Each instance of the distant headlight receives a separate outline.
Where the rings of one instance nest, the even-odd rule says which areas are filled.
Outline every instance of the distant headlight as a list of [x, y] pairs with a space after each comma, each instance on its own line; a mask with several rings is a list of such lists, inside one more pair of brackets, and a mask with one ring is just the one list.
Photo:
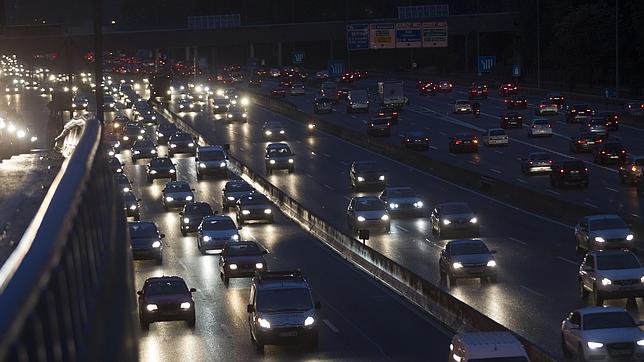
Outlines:
[[250, 211], [248, 210], [243, 210], [240, 212], [244, 215], [249, 215], [250, 213]]
[[379, 176], [379, 181], [384, 181], [385, 180], [385, 176], [384, 175], [380, 175], [382, 176]]
[[451, 224], [451, 221], [447, 219], [444, 219], [443, 222], [444, 225], [448, 225]]
[[233, 115], [232, 114], [228, 114], [227, 117], [229, 118], [233, 118]]
[[315, 322], [314, 318], [310, 316], [306, 318], [304, 322], [304, 326], [309, 326], [314, 324]]
[[418, 201], [413, 204], [414, 206], [414, 207], [418, 208], [422, 208], [424, 205], [422, 201]]
[[185, 200], [187, 201], [191, 201], [193, 200], [193, 196], [189, 196], [191, 195], [187, 196], [186, 196]]
[[153, 149], [154, 150], [149, 151], [152, 153], [150, 154], [156, 154], [157, 152], [157, 151]]
[[602, 348], [604, 345], [603, 343], [595, 342], [587, 342], [588, 348], [592, 350], [594, 350]]
[[128, 136], [124, 136], [123, 139], [124, 141], [128, 141], [129, 139], [129, 137]]
[[132, 153], [135, 154], [140, 154], [140, 151], [136, 150]]
[[462, 263], [458, 262], [454, 262], [452, 265], [453, 269], [458, 269], [463, 268], [463, 267]]
[[385, 221], [389, 220], [389, 216], [387, 214], [383, 214], [385, 215], [382, 215], [380, 219], [383, 221]]
[[358, 216], [357, 219], [359, 222], [363, 222], [366, 221], [365, 217], [362, 216]]
[[161, 242], [157, 240], [158, 241], [155, 241], [152, 243], [152, 247], [155, 248], [160, 248], [161, 246]]
[[203, 162], [199, 163], [199, 168], [205, 168], [208, 166], [204, 163]]
[[138, 140], [142, 140], [143, 138], [143, 136], [142, 135], [138, 135], [137, 138]]
[[267, 329], [270, 329], [271, 327], [270, 322], [267, 320], [263, 318], [257, 318], [257, 321], [260, 327]]
[[169, 202], [170, 202], [174, 200], [174, 198], [170, 196], [168, 196], [164, 199]]
[[266, 133], [264, 134], [268, 135], [272, 135], [272, 131], [268, 130], [264, 132]]
[[229, 264], [229, 269], [231, 270], [235, 270], [239, 267], [235, 264]]
[[363, 182], [365, 181], [364, 177], [360, 176], [358, 176], [357, 179], [358, 182]]
[[227, 166], [227, 163], [224, 161], [222, 161], [219, 166], [222, 167], [222, 168]]
[[130, 190], [130, 188], [128, 187], [123, 187], [122, 191], [125, 192], [129, 192]]
[[633, 234], [629, 234], [626, 236], [626, 240], [628, 241], [632, 241], [634, 239], [634, 235]]
[[294, 159], [289, 159], [288, 162], [290, 163], [294, 163]]
[[210, 236], [206, 235], [202, 237], [202, 240], [206, 242], [210, 241], [213, 239]]
[[147, 304], [146, 307], [147, 311], [153, 311], [158, 310], [158, 306], [155, 304]]
[[477, 223], [477, 221], [478, 221], [476, 217], [472, 217], [469, 221], [471, 222], [469, 223]]
[[612, 281], [611, 280], [607, 278], [603, 278], [601, 281], [602, 285], [607, 286], [607, 285], [611, 285], [612, 283]]
[[270, 209], [265, 209], [264, 212], [266, 214], [271, 214], [272, 212], [272, 210]]
[[176, 148], [178, 146], [175, 144], [170, 144], [171, 149], [172, 148]]
[[156, 170], [152, 170], [151, 169], [150, 174], [155, 174], [158, 172]]
[[193, 147], [196, 145], [193, 143], [189, 143], [188, 145], [189, 147]]
[[239, 236], [238, 234], [235, 234], [231, 236], [232, 239], [236, 241], [238, 241], [240, 237]]
[[117, 168], [116, 171], [117, 173], [121, 173], [122, 172], [122, 168]]
[[187, 302], [183, 302], [180, 304], [180, 308], [183, 310], [189, 310], [191, 307], [191, 303]]
[[229, 196], [226, 198], [230, 201], [234, 201], [235, 199], [235, 197]]
[[247, 113], [242, 113], [242, 117], [245, 118], [247, 117]]
[[132, 205], [128, 208], [131, 210], [136, 210], [137, 209], [137, 205], [133, 204], [135, 205]]
[[183, 218], [183, 222], [187, 224], [188, 223], [190, 222], [190, 219], [186, 217], [187, 218]]
[[594, 240], [599, 243], [604, 243], [605, 241], [606, 240], [602, 237], [595, 237]]
[[389, 207], [392, 209], [395, 209], [399, 207], [399, 205], [395, 203], [389, 203]]
[[177, 172], [173, 169], [171, 169], [170, 168], [169, 173], [173, 174]]
[[487, 267], [495, 267], [497, 265], [495, 261], [496, 260], [491, 260], [487, 262]]
[[283, 134], [286, 132], [284, 130], [279, 130], [281, 131], [278, 133]]
[[256, 263], [255, 265], [256, 269], [262, 269], [264, 267], [263, 263], [259, 262], [261, 263]]

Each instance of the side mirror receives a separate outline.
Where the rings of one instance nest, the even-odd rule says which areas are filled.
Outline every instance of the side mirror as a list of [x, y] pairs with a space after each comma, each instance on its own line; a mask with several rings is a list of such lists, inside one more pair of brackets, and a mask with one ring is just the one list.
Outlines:
[[252, 304], [248, 304], [246, 309], [247, 311], [247, 313], [253, 313], [255, 310], [253, 305]]
[[196, 292], [196, 288], [192, 287], [194, 288], [190, 288], [189, 291], [191, 293], [192, 293]]
[[195, 191], [194, 187], [193, 189], [192, 187], [191, 191]]
[[183, 216], [184, 214], [183, 210], [182, 212], [181, 210], [179, 213], [180, 216]]
[[228, 151], [230, 148], [230, 144], [224, 144], [223, 146], [224, 150]]
[[314, 304], [315, 309], [317, 310], [321, 309], [322, 305], [321, 307], [321, 302], [319, 301], [315, 301]]
[[144, 294], [142, 290], [140, 290], [136, 292], [138, 294], [136, 295], [143, 296], [143, 294]]
[[165, 238], [165, 234], [161, 233], [160, 236], [160, 238]]
[[264, 255], [268, 254], [268, 250], [264, 249], [263, 252]]
[[141, 202], [142, 200], [143, 199], [139, 198], [138, 197], [137, 202]]

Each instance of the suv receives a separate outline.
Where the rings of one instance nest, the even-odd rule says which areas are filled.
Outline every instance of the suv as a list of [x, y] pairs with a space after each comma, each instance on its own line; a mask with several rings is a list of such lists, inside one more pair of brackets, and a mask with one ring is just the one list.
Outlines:
[[191, 294], [197, 290], [194, 288], [188, 288], [183, 278], [176, 276], [163, 276], [148, 278], [145, 282], [143, 288], [137, 292], [138, 296], [139, 318], [141, 328], [145, 330], [149, 329], [149, 324], [153, 322], [164, 321], [184, 320], [190, 328], [195, 328], [195, 302]]
[[213, 215], [204, 217], [198, 228], [197, 246], [200, 253], [205, 255], [208, 251], [212, 251], [216, 253], [220, 253], [228, 243], [233, 243], [239, 241], [240, 239], [237, 226], [229, 216], [215, 214]]
[[610, 214], [605, 214], [601, 215], [593, 215], [582, 218], [575, 227], [574, 234], [576, 241], [576, 247], [578, 250], [582, 249], [591, 250], [614, 249], [628, 249], [635, 250], [635, 245], [634, 236], [628, 225], [619, 216]]
[[588, 169], [582, 161], [578, 160], [573, 160], [571, 161], [563, 161], [556, 163], [551, 167], [550, 182], [552, 187], [562, 187], [566, 184], [573, 184], [581, 186], [583, 188], [588, 188], [589, 176]]
[[277, 345], [303, 343], [310, 349], [316, 349], [318, 342], [318, 333], [319, 325], [317, 311], [321, 307], [319, 302], [313, 300], [311, 289], [299, 270], [292, 271], [256, 272], [252, 282], [249, 301], [247, 307], [250, 336], [258, 352], [263, 352], [265, 344]]
[[274, 221], [272, 206], [271, 202], [263, 195], [258, 193], [242, 197], [239, 198], [237, 202], [236, 218], [238, 225], [242, 225], [250, 220], [261, 220], [272, 224]]
[[585, 120], [595, 115], [595, 111], [588, 105], [582, 104], [572, 105], [572, 106], [568, 107], [567, 111], [565, 115], [565, 121], [568, 123], [579, 123], [583, 120]]
[[222, 177], [226, 177], [228, 174], [228, 158], [225, 151], [228, 145], [223, 146], [214, 145], [216, 146], [202, 146], [197, 148], [195, 158], [196, 174], [197, 180], [202, 180], [205, 175], [210, 174], [216, 174]]
[[644, 269], [638, 259], [632, 252], [625, 250], [611, 250], [607, 251], [593, 251], [588, 253], [585, 257], [579, 269], [579, 288], [582, 299], [587, 299], [592, 292], [594, 305], [602, 306], [605, 299], [622, 298], [631, 298], [644, 297]]

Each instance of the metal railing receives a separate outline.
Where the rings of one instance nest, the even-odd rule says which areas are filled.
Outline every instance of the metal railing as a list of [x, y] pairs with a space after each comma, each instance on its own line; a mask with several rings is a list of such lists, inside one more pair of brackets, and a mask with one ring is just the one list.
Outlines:
[[128, 361], [137, 360], [137, 333], [133, 275], [129, 237], [121, 199], [114, 184], [112, 173], [107, 164], [100, 143], [101, 127], [95, 119], [86, 123], [74, 151], [61, 167], [36, 215], [12, 254], [0, 270], [0, 361]]

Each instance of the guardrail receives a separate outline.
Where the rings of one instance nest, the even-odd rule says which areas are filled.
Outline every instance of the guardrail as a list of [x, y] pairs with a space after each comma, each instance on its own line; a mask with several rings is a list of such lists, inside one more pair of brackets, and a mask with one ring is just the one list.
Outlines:
[[[107, 164], [100, 143], [101, 128], [96, 120], [89, 120], [85, 125], [74, 151], [63, 164], [37, 213], [16, 248], [0, 270], [0, 361], [29, 361], [42, 360], [75, 361], [80, 360], [133, 361], [138, 359], [135, 299], [129, 236], [121, 200], [114, 185], [112, 173]], [[74, 130], [69, 137], [75, 137], [79, 134]]]

